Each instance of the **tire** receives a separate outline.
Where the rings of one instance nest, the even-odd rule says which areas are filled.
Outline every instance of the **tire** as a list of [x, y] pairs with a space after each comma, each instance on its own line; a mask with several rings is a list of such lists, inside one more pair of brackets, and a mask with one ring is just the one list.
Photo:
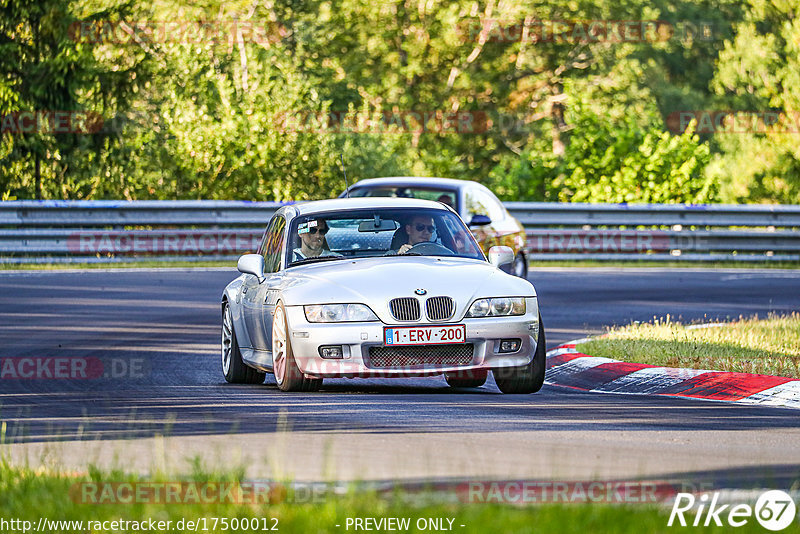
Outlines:
[[536, 350], [533, 360], [527, 365], [514, 368], [508, 368], [494, 369], [493, 374], [498, 388], [504, 393], [515, 393], [519, 394], [534, 393], [540, 390], [544, 382], [546, 365], [546, 345], [544, 327], [540, 316], [539, 318], [539, 331]]
[[222, 372], [227, 382], [232, 383], [236, 383], [259, 384], [264, 382], [266, 374], [248, 366], [243, 362], [241, 352], [236, 337], [230, 308], [228, 302], [223, 302], [223, 309], [221, 343], [221, 348]]
[[527, 280], [528, 272], [528, 264], [527, 259], [521, 251], [516, 256], [513, 263], [512, 272], [514, 275]]
[[456, 388], [476, 388], [481, 386], [486, 382], [488, 375], [488, 371], [482, 370], [469, 370], [471, 371], [466, 371], [451, 373], [445, 373], [445, 378], [449, 386]]
[[323, 379], [306, 378], [297, 365], [294, 356], [291, 345], [285, 309], [281, 301], [276, 306], [273, 318], [272, 339], [273, 370], [278, 388], [283, 391], [318, 391], [322, 383]]

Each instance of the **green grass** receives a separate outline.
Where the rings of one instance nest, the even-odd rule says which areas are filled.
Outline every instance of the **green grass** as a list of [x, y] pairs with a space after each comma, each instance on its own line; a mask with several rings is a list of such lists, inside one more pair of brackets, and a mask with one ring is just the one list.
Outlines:
[[720, 327], [696, 329], [687, 329], [685, 325], [667, 319], [609, 329], [605, 336], [579, 345], [576, 350], [594, 356], [607, 357], [625, 361], [663, 366], [741, 372], [800, 378], [800, 313], [782, 316], [770, 315], [765, 319], [743, 318]]
[[[199, 528], [200, 532], [223, 532], [223, 528], [212, 529], [214, 518], [258, 518], [269, 526], [275, 525], [271, 518], [277, 519], [278, 531], [288, 533], [354, 532], [353, 528], [345, 529], [347, 518], [382, 518], [397, 517], [410, 518], [412, 526], [418, 518], [452, 518], [456, 533], [514, 533], [549, 532], [585, 534], [610, 532], [635, 534], [670, 531], [680, 527], [667, 527], [669, 507], [648, 505], [549, 504], [530, 506], [455, 503], [437, 504], [429, 499], [410, 500], [407, 495], [396, 493], [382, 496], [372, 492], [351, 491], [342, 495], [326, 497], [313, 502], [295, 502], [291, 493], [276, 492], [272, 502], [257, 504], [132, 504], [102, 504], [84, 503], [77, 490], [83, 482], [134, 482], [140, 479], [125, 473], [93, 471], [87, 474], [67, 474], [45, 469], [31, 469], [12, 466], [0, 459], [0, 518], [28, 520], [36, 526], [41, 516], [50, 520], [83, 521], [133, 520], [139, 521], [151, 518], [161, 521], [172, 521], [172, 532], [194, 531], [185, 524], [183, 529], [175, 528], [179, 520], [205, 520], [206, 530]], [[205, 473], [197, 469], [183, 480], [202, 481], [237, 481], [241, 474]], [[736, 528], [736, 532], [765, 532], [752, 517], [744, 528]], [[725, 528], [689, 528], [693, 532], [726, 532]], [[795, 522], [784, 533], [800, 533], [800, 524]], [[155, 476], [150, 482], [169, 482], [177, 479]], [[76, 532], [72, 530], [50, 528], [48, 532]], [[407, 532], [420, 532], [413, 525]], [[83, 531], [101, 532], [97, 529], [89, 530], [84, 526]]]

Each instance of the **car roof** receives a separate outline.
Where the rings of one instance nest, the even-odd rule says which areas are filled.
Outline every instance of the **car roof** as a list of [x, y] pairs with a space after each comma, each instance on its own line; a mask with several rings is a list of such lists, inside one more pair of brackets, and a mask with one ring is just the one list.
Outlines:
[[305, 202], [292, 205], [291, 208], [295, 209], [298, 216], [334, 211], [342, 211], [358, 209], [379, 208], [394, 208], [439, 209], [445, 211], [450, 210], [440, 202], [411, 198], [373, 197], [359, 197], [357, 198], [344, 198]]
[[417, 186], [430, 188], [431, 186], [451, 189], [460, 189], [467, 186], [477, 186], [483, 188], [482, 184], [473, 181], [449, 178], [429, 177], [384, 177], [380, 178], [373, 178], [361, 180], [352, 185], [350, 189], [365, 186]]

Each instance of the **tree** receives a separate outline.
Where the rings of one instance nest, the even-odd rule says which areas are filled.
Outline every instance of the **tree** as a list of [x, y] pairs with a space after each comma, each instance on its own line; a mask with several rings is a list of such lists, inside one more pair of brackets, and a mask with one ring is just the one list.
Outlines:
[[[800, 15], [796, 2], [785, 0], [771, 1], [751, 0], [746, 4], [747, 12], [745, 20], [736, 26], [736, 37], [725, 44], [713, 82], [713, 87], [726, 105], [721, 109], [742, 111], [738, 119], [740, 127], [728, 134], [725, 125], [717, 136], [722, 153], [716, 157], [710, 169], [711, 176], [722, 184], [722, 194], [725, 201], [747, 201], [800, 203], [800, 144], [796, 141], [800, 130]], [[764, 112], [770, 112], [779, 118], [779, 123], [771, 127], [764, 123]], [[743, 126], [742, 117], [750, 119]]]
[[[155, 6], [154, 20], [214, 21], [219, 39], [174, 39], [150, 44], [159, 66], [137, 100], [138, 112], [121, 115], [121, 137], [126, 141], [105, 160], [111, 176], [107, 189], [98, 192], [100, 196], [135, 198], [189, 198], [277, 200], [324, 198], [337, 194], [345, 188], [340, 161], [343, 155], [350, 179], [368, 176], [375, 172], [398, 174], [405, 172], [403, 152], [393, 143], [370, 133], [346, 135], [324, 121], [334, 99], [298, 55], [291, 52], [292, 43], [268, 6], [240, 3], [214, 3], [198, 6], [182, 6], [176, 15], [174, 5]], [[233, 21], [265, 26], [267, 30], [281, 33], [264, 38], [248, 38], [227, 23]]]
[[139, 84], [144, 80], [145, 58], [144, 54], [109, 55], [106, 49], [96, 49], [75, 38], [74, 24], [81, 20], [104, 19], [123, 16], [132, 10], [130, 3], [90, 13], [76, 13], [79, 3], [56, 0], [29, 1], [9, 0], [0, 7], [0, 109], [4, 122], [1, 153], [4, 162], [0, 167], [0, 190], [22, 197], [43, 197], [71, 198], [91, 195], [97, 184], [97, 159], [107, 145], [108, 137], [101, 127], [104, 118], [128, 106]]
[[708, 143], [701, 143], [691, 129], [678, 136], [672, 135], [657, 124], [644, 129], [629, 119], [614, 123], [602, 120], [579, 104], [571, 107], [567, 115], [574, 128], [564, 154], [560, 156], [540, 151], [527, 152], [510, 166], [498, 166], [492, 174], [492, 187], [505, 199], [587, 202], [705, 203], [714, 201], [716, 197], [715, 183], [703, 174], [710, 157]]

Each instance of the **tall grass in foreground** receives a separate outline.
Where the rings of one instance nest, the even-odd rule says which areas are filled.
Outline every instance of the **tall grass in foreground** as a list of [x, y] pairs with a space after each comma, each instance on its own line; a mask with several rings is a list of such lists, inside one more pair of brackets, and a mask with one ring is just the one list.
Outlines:
[[[419, 518], [453, 518], [453, 531], [459, 533], [574, 533], [578, 534], [611, 532], [636, 534], [680, 530], [708, 532], [726, 532], [729, 527], [703, 528], [666, 527], [670, 509], [646, 505], [573, 504], [549, 504], [530, 506], [457, 503], [436, 504], [437, 499], [424, 499], [417, 495], [411, 500], [398, 493], [381, 496], [373, 492], [351, 492], [341, 495], [333, 495], [312, 503], [293, 502], [291, 493], [279, 495], [274, 502], [263, 504], [87, 504], [75, 498], [74, 486], [86, 482], [134, 482], [137, 478], [123, 472], [104, 472], [93, 470], [87, 474], [66, 474], [44, 469], [16, 468], [0, 457], [0, 518], [30, 520], [35, 526], [41, 516], [51, 520], [94, 521], [155, 519], [159, 521], [172, 521], [172, 532], [193, 531], [188, 528], [175, 529], [180, 519], [197, 521], [206, 518], [207, 531], [199, 527], [199, 532], [224, 532], [222, 528], [211, 529], [213, 518], [277, 518], [277, 531], [287, 533], [354, 532], [345, 528], [347, 518], [409, 518], [412, 526], [407, 532], [420, 532], [414, 526]], [[238, 472], [209, 474], [196, 470], [183, 480], [203, 482], [236, 480]], [[735, 531], [743, 533], [764, 531], [754, 519]], [[796, 522], [783, 532], [800, 533], [800, 525]], [[49, 532], [75, 532], [68, 530], [54, 530]], [[258, 532], [252, 528], [241, 532]], [[270, 519], [268, 527], [276, 524]], [[151, 482], [160, 481], [157, 475]]]
[[624, 361], [664, 366], [741, 372], [800, 378], [800, 313], [794, 312], [789, 315], [770, 314], [766, 319], [744, 318], [723, 325], [704, 328], [695, 328], [672, 321], [668, 315], [664, 320], [657, 319], [650, 323], [637, 323], [622, 327], [611, 328], [604, 336], [578, 346], [578, 351], [594, 356], [608, 357]]

